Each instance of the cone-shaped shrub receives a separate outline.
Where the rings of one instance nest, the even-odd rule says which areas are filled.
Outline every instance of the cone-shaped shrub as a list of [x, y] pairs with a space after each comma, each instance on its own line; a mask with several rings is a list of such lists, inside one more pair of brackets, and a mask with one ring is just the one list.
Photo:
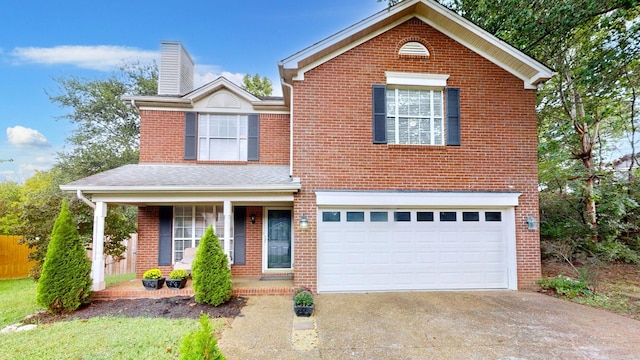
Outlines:
[[211, 226], [209, 226], [200, 241], [192, 266], [192, 277], [196, 303], [209, 304], [217, 306], [231, 299], [232, 291], [231, 273], [228, 263], [228, 259], [220, 246], [218, 237], [214, 234]]
[[90, 302], [92, 281], [90, 276], [91, 268], [91, 263], [82, 244], [81, 240], [68, 208], [68, 202], [64, 201], [59, 215], [55, 222], [48, 247], [45, 260], [43, 264], [41, 276], [38, 281], [36, 300], [39, 305], [45, 307], [51, 312], [58, 313], [75, 310], [81, 305]]
[[218, 347], [216, 338], [213, 335], [213, 330], [210, 323], [208, 314], [202, 314], [199, 321], [201, 328], [189, 334], [183, 338], [180, 348], [180, 360], [199, 360], [203, 359], [216, 360], [224, 360], [226, 359]]

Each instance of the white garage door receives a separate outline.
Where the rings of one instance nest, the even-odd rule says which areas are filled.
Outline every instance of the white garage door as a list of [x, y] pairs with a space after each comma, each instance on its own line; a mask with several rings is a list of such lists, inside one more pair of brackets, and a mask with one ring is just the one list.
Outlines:
[[510, 228], [514, 225], [508, 210], [471, 209], [457, 210], [443, 209], [386, 210], [360, 209], [347, 210], [323, 209], [318, 210], [318, 291], [326, 292], [417, 290], [446, 289], [491, 289], [512, 288], [509, 283], [509, 241], [514, 242]]

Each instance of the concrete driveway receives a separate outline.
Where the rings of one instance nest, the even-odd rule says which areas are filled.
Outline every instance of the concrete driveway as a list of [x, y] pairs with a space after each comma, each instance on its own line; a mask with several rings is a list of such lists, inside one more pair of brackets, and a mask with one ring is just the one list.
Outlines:
[[219, 344], [228, 359], [507, 359], [640, 359], [640, 322], [603, 311], [534, 293], [507, 291], [488, 292], [424, 292], [357, 294], [322, 294], [317, 296], [316, 312], [312, 318], [295, 318], [292, 309], [292, 300], [288, 297], [252, 297], [243, 311], [243, 316], [237, 318], [222, 332]]

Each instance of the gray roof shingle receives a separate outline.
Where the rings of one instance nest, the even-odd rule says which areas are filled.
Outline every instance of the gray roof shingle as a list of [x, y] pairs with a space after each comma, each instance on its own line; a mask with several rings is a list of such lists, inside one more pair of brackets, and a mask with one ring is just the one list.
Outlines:
[[61, 186], [62, 190], [81, 190], [98, 189], [107, 190], [111, 187], [120, 189], [124, 187], [147, 188], [151, 191], [155, 188], [196, 189], [212, 189], [223, 188], [227, 189], [240, 188], [244, 189], [253, 187], [257, 189], [272, 187], [277, 187], [299, 189], [299, 180], [289, 176], [289, 165], [237, 165], [203, 164], [192, 165], [180, 164], [130, 164], [87, 177]]

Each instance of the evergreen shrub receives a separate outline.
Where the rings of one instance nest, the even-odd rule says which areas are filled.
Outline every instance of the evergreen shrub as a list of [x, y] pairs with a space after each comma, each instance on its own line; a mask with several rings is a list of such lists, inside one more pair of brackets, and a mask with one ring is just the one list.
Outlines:
[[227, 301], [231, 298], [232, 292], [231, 271], [228, 264], [228, 259], [220, 246], [218, 237], [214, 234], [211, 226], [209, 226], [200, 241], [192, 266], [192, 278], [195, 297], [196, 302], [206, 304], [217, 306]]
[[46, 308], [53, 313], [77, 310], [82, 304], [90, 303], [92, 282], [91, 277], [91, 262], [88, 257], [68, 208], [68, 202], [64, 201], [59, 215], [56, 220], [51, 234], [51, 238], [43, 265], [41, 275], [38, 281], [36, 301], [39, 305]]

